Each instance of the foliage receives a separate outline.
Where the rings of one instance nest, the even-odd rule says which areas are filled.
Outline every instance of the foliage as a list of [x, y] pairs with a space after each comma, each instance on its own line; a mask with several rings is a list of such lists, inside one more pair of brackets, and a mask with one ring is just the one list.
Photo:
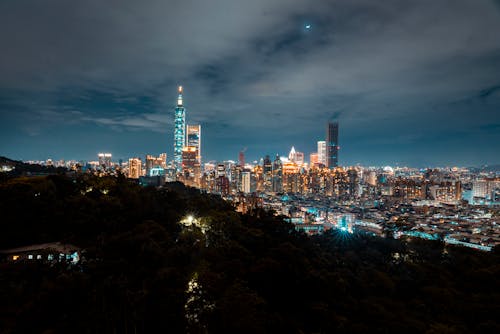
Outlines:
[[[399, 241], [330, 231], [320, 236], [310, 237], [295, 231], [292, 225], [266, 211], [258, 210], [249, 215], [241, 215], [219, 197], [174, 183], [162, 189], [144, 188], [122, 177], [97, 178], [88, 175], [69, 178], [58, 174], [46, 177], [6, 179], [0, 185], [1, 249], [45, 242], [60, 241], [76, 245], [86, 250], [81, 265], [73, 267], [40, 263], [0, 263], [0, 327], [3, 333], [124, 333], [175, 332], [208, 333], [390, 333], [394, 332], [431, 333], [499, 332], [498, 313], [500, 265], [498, 252], [484, 253], [427, 241]], [[190, 214], [210, 228], [202, 230], [195, 225], [183, 226], [179, 222]]]

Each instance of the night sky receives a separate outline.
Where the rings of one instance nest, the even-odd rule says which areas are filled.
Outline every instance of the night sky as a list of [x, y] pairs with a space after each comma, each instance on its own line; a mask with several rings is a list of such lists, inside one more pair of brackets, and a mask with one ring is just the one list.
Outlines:
[[264, 155], [287, 154], [292, 145], [307, 156], [316, 149], [316, 141], [324, 139], [328, 120], [339, 120], [340, 164], [438, 166], [500, 164], [500, 1], [486, 0], [383, 0], [306, 1], [300, 0], [189, 1], [17, 0], [0, 2], [0, 154], [16, 159], [72, 159], [95, 160], [98, 151], [112, 152], [115, 159], [167, 152], [170, 161], [173, 153], [173, 121], [178, 85], [184, 85], [187, 122], [202, 124], [202, 154], [204, 160], [238, 159], [238, 151], [246, 147], [247, 160], [258, 159]]

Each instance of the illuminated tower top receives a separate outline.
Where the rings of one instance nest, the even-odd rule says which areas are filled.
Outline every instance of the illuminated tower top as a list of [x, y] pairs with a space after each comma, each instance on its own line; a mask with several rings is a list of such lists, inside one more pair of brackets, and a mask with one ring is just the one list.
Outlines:
[[182, 86], [179, 86], [178, 89], [178, 94], [179, 92], [177, 103], [178, 106], [182, 106], [183, 104], [182, 92], [183, 90]]

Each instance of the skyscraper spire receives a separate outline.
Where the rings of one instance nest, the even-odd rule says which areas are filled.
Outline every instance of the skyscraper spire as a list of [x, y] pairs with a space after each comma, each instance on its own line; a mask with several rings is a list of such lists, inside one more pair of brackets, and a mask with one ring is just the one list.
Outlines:
[[182, 106], [183, 105], [183, 101], [182, 94], [183, 88], [184, 87], [180, 86], [178, 88], [178, 92], [179, 96], [178, 94], [177, 104], [178, 106]]

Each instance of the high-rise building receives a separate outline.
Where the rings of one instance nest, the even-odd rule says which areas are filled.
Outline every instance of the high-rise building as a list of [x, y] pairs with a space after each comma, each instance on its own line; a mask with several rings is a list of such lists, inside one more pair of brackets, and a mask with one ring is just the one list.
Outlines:
[[295, 162], [296, 158], [296, 152], [294, 146], [292, 146], [290, 153], [289, 151], [288, 159], [293, 162]]
[[289, 161], [294, 162], [299, 165], [303, 165], [304, 163], [304, 154], [305, 153], [296, 151], [294, 147], [292, 146], [291, 150], [288, 157], [289, 159]]
[[295, 161], [294, 161], [297, 165], [302, 166], [304, 163], [304, 153], [302, 152], [298, 152], [297, 150], [295, 157]]
[[106, 169], [107, 169], [111, 168], [111, 164], [112, 154], [110, 153], [100, 153], [98, 154], [99, 166]]
[[266, 155], [263, 161], [263, 180], [264, 192], [268, 192], [272, 191], [272, 163], [270, 158], [269, 155]]
[[273, 163], [273, 167], [272, 190], [274, 192], [281, 192], [283, 191], [282, 178], [283, 177], [282, 170], [282, 163], [280, 158], [278, 154], [277, 154], [275, 159]]
[[326, 143], [326, 165], [330, 170], [338, 166], [338, 152], [339, 148], [338, 143], [338, 132], [339, 126], [338, 122], [329, 122], [327, 126]]
[[175, 109], [174, 132], [174, 162], [178, 170], [180, 170], [182, 166], [182, 151], [184, 146], [186, 142], [185, 130], [185, 109], [183, 105], [183, 99], [182, 95], [183, 89], [180, 85], [178, 89], [178, 94], [177, 105]]
[[239, 152], [238, 161], [239, 161], [239, 165], [242, 167], [244, 167], [245, 163], [245, 152], [246, 148], [244, 149], [243, 150]]
[[141, 175], [142, 177], [142, 163], [140, 158], [131, 158], [129, 159], [128, 172], [128, 177], [131, 178], [138, 179]]
[[318, 140], [317, 145], [318, 163], [326, 166], [326, 141], [319, 141]]
[[309, 158], [310, 164], [310, 166], [313, 167], [318, 164], [318, 153], [315, 152], [310, 154], [310, 160]]
[[197, 151], [197, 161], [201, 166], [201, 125], [197, 124], [199, 125], [187, 125], [187, 135], [186, 146], [193, 147], [195, 147]]
[[197, 160], [197, 151], [196, 147], [192, 146], [185, 146], [182, 151], [182, 166], [183, 170], [189, 170], [190, 172], [194, 172], [194, 171], [197, 167], [199, 168], [200, 166]]
[[243, 171], [241, 175], [241, 180], [242, 178], [241, 185], [241, 191], [244, 193], [250, 193], [251, 191], [251, 175], [250, 171]]

